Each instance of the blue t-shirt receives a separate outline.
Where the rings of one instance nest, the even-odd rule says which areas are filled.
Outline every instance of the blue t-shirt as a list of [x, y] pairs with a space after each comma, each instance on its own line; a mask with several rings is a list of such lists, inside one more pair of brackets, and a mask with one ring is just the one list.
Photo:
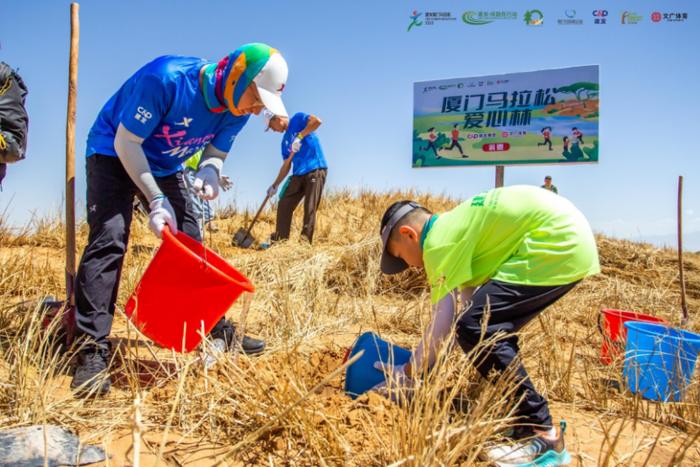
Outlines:
[[207, 62], [199, 58], [176, 56], [162, 56], [147, 64], [130, 77], [102, 108], [88, 135], [86, 157], [97, 154], [117, 157], [113, 141], [119, 124], [144, 140], [142, 146], [154, 176], [164, 177], [182, 170], [182, 163], [198, 151], [209, 144], [224, 152], [229, 151], [236, 136], [248, 120], [249, 116], [235, 116], [228, 112], [214, 113], [207, 108], [199, 84], [199, 71]]
[[[295, 176], [301, 176], [318, 169], [327, 169], [327, 164], [318, 138], [314, 131], [303, 139], [299, 152], [295, 154], [292, 160], [293, 169], [292, 174]], [[299, 112], [290, 119], [289, 124], [282, 141], [282, 156], [285, 161], [289, 158], [291, 150], [291, 145], [298, 133], [302, 131], [308, 123], [309, 115]]]

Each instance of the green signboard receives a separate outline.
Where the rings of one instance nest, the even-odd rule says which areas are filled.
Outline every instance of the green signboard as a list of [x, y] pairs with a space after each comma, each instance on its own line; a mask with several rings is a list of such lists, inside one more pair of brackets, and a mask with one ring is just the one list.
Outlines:
[[599, 69], [597, 65], [489, 76], [418, 82], [414, 84], [413, 156], [412, 161], [413, 167], [538, 164], [594, 163], [599, 160]]

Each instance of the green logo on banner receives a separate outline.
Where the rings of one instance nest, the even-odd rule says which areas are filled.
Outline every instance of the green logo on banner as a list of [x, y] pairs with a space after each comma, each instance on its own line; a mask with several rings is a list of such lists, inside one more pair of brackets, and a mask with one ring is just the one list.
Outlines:
[[541, 26], [543, 23], [543, 13], [537, 9], [529, 10], [524, 14], [524, 20], [528, 26]]
[[462, 18], [463, 22], [470, 25], [483, 25], [488, 24], [493, 22], [493, 20], [486, 20], [478, 18], [477, 19], [478, 13], [474, 11], [467, 11], [463, 13]]
[[415, 9], [410, 17], [411, 21], [411, 22], [407, 30], [408, 31], [410, 31], [413, 26], [418, 26], [416, 27], [422, 26], [423, 22], [417, 20], [421, 17], [422, 13], [418, 13]]

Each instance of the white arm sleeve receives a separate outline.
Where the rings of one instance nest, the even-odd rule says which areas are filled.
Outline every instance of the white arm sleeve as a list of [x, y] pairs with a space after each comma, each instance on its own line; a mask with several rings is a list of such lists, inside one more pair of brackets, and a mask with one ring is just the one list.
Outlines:
[[117, 155], [129, 176], [135, 184], [147, 198], [149, 202], [162, 193], [156, 182], [148, 164], [142, 145], [144, 139], [139, 137], [127, 129], [120, 123], [115, 136], [114, 145]]
[[204, 150], [202, 158], [199, 164], [200, 169], [208, 165], [213, 167], [216, 172], [218, 177], [220, 177], [223, 168], [223, 164], [228, 154], [219, 150], [210, 143]]
[[435, 305], [433, 307], [433, 315], [430, 323], [425, 331], [422, 339], [420, 343], [413, 353], [411, 361], [411, 366], [413, 374], [419, 374], [424, 369], [430, 368], [435, 362], [437, 353], [444, 341], [449, 335], [451, 330], [455, 314], [456, 304], [456, 290], [447, 295]]

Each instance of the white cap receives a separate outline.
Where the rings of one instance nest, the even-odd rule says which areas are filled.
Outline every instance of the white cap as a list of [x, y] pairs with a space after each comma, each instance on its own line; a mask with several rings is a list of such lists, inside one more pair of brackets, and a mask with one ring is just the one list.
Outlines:
[[282, 100], [281, 95], [286, 83], [288, 75], [288, 67], [286, 62], [280, 53], [273, 53], [270, 57], [265, 65], [254, 79], [260, 97], [266, 108], [275, 115], [288, 116], [286, 109]]

